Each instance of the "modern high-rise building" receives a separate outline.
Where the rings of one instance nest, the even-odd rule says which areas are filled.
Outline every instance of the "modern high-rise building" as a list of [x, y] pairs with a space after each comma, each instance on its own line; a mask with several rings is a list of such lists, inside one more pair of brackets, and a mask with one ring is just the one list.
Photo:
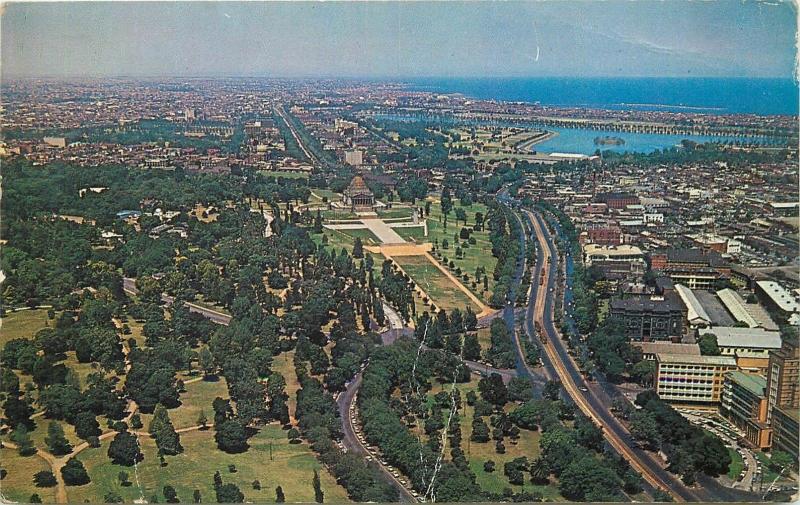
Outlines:
[[771, 431], [766, 422], [767, 413], [766, 386], [766, 379], [759, 375], [746, 373], [739, 371], [733, 371], [725, 374], [720, 412], [737, 426], [745, 432], [745, 437], [752, 446], [759, 448], [768, 448], [771, 444]]
[[781, 349], [770, 354], [767, 383], [768, 419], [772, 427], [773, 433], [772, 445], [774, 450], [783, 450], [795, 456], [800, 448], [800, 437], [798, 431], [798, 423], [800, 404], [800, 348], [797, 339], [788, 338], [783, 341]]
[[800, 406], [800, 348], [796, 339], [784, 339], [780, 349], [770, 354], [767, 379], [767, 388], [769, 415], [774, 408], [783, 407], [790, 407], [796, 409]]

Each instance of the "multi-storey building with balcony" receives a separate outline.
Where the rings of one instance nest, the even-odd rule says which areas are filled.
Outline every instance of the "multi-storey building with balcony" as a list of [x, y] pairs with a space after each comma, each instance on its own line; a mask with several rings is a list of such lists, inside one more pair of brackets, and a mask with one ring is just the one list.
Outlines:
[[656, 371], [655, 380], [656, 392], [661, 399], [672, 403], [687, 404], [718, 404], [721, 400], [724, 374], [737, 369], [735, 359], [728, 356], [700, 356], [690, 355], [656, 354]]

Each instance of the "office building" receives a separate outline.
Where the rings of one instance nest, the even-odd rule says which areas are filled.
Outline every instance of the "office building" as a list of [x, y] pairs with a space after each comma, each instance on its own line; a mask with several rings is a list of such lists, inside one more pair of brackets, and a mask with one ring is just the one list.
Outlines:
[[725, 373], [720, 413], [745, 433], [745, 437], [752, 446], [760, 449], [767, 448], [771, 445], [771, 437], [772, 431], [766, 422], [767, 418], [766, 378], [756, 374], [750, 374], [739, 371]]
[[721, 399], [723, 378], [725, 373], [736, 370], [736, 362], [734, 358], [727, 356], [706, 356], [663, 354], [656, 354], [656, 374], [655, 378], [656, 392], [662, 400], [674, 403], [687, 404], [718, 404]]
[[785, 339], [782, 344], [781, 349], [770, 354], [767, 379], [767, 390], [769, 406], [768, 418], [777, 408], [788, 408], [796, 411], [800, 406], [800, 350], [796, 339]]
[[772, 451], [779, 450], [787, 452], [788, 454], [796, 456], [800, 450], [799, 434], [800, 428], [798, 421], [798, 409], [795, 407], [773, 408], [771, 424], [773, 434], [772, 439]]

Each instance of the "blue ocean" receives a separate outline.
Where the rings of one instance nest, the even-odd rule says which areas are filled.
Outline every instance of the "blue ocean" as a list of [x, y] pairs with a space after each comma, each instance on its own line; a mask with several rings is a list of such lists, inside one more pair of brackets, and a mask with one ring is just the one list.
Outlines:
[[409, 81], [413, 89], [444, 93], [459, 93], [475, 98], [508, 101], [538, 102], [543, 105], [614, 109], [659, 110], [722, 114], [798, 115], [798, 84], [791, 79], [743, 78], [426, 78]]

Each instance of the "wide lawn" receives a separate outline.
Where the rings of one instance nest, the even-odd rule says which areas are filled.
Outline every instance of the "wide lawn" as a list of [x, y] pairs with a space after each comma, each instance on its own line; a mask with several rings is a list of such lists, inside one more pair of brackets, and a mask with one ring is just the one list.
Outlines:
[[[137, 469], [112, 464], [107, 456], [109, 440], [104, 441], [100, 448], [88, 448], [77, 457], [84, 462], [92, 481], [89, 485], [68, 488], [69, 502], [102, 502], [105, 494], [111, 491], [119, 493], [127, 503], [143, 497], [148, 500], [154, 495], [163, 502], [162, 488], [172, 484], [182, 502], [191, 502], [194, 489], [200, 490], [203, 502], [214, 502], [213, 475], [218, 470], [224, 483], [235, 483], [244, 494], [247, 502], [275, 502], [275, 487], [280, 485], [285, 493], [287, 502], [313, 502], [314, 494], [312, 484], [313, 470], [319, 470], [326, 503], [348, 501], [346, 493], [322, 467], [306, 444], [289, 445], [285, 432], [278, 425], [270, 425], [263, 428], [249, 440], [250, 448], [242, 454], [227, 454], [216, 448], [213, 429], [180, 434], [184, 453], [166, 458], [167, 466], [160, 466], [154, 441], [149, 438], [139, 437], [144, 458]], [[118, 475], [121, 471], [128, 472], [131, 485], [124, 487], [119, 484]], [[251, 484], [257, 479], [262, 489], [255, 490]], [[231, 473], [228, 467], [235, 464], [235, 473]]]
[[478, 338], [481, 348], [482, 352], [487, 351], [491, 348], [491, 331], [489, 326], [485, 328], [478, 328], [477, 333]]
[[415, 208], [409, 207], [395, 207], [391, 209], [378, 210], [377, 212], [378, 216], [384, 219], [401, 218], [411, 218]]
[[[216, 397], [228, 398], [227, 384], [224, 378], [220, 376], [215, 380], [201, 380], [185, 384], [185, 392], [180, 393], [181, 406], [168, 410], [169, 416], [176, 429], [186, 428], [198, 425], [197, 420], [202, 410], [209, 423], [213, 422], [214, 412], [211, 404]], [[140, 414], [144, 426], [141, 430], [146, 431], [152, 418], [152, 414]]]
[[394, 228], [394, 231], [404, 239], [409, 242], [419, 243], [423, 243], [430, 242], [429, 237], [426, 236], [424, 228], [421, 225], [416, 227], [402, 227]]
[[[459, 202], [455, 199], [453, 209], [449, 214], [447, 228], [445, 228], [439, 200], [432, 200], [431, 211], [427, 219], [428, 233], [427, 242], [438, 243], [438, 249], [442, 255], [453, 261], [456, 267], [460, 267], [462, 272], [468, 274], [470, 279], [466, 286], [486, 303], [491, 294], [494, 282], [492, 274], [494, 270], [497, 260], [491, 253], [491, 246], [488, 229], [484, 226], [484, 231], [471, 231], [471, 237], [475, 239], [476, 244], [469, 244], [467, 240], [458, 240], [463, 253], [463, 258], [456, 258], [455, 235], [465, 226], [462, 220], [456, 223], [455, 214], [455, 209], [460, 208], [465, 211], [467, 218], [466, 228], [471, 230], [476, 223], [475, 216], [477, 212], [481, 212], [485, 218], [489, 209], [484, 205], [477, 203], [467, 206], [461, 206]], [[470, 281], [475, 280], [475, 272], [478, 267], [483, 267], [488, 277], [488, 288], [484, 293], [482, 279], [477, 280], [477, 288], [472, 288]], [[448, 249], [442, 249], [443, 240], [448, 241]]]
[[33, 338], [38, 330], [55, 324], [49, 321], [47, 315], [47, 309], [35, 309], [33, 310], [23, 310], [7, 313], [0, 321], [0, 349], [9, 341], [18, 338]]
[[442, 308], [448, 311], [457, 308], [462, 311], [468, 306], [476, 313], [480, 311], [462, 290], [457, 286], [424, 256], [397, 256], [393, 258], [403, 269], [428, 295], [438, 308]]
[[342, 197], [342, 193], [337, 193], [331, 190], [315, 188], [311, 192], [310, 202], [323, 202], [323, 198], [328, 200], [326, 201], [331, 203], [336, 201], [340, 201]]
[[50, 471], [50, 466], [42, 459], [35, 455], [24, 457], [19, 456], [17, 451], [3, 447], [0, 451], [0, 465], [7, 473], [0, 483], [0, 493], [5, 499], [15, 502], [28, 503], [32, 494], [37, 493], [44, 503], [54, 503], [56, 487], [44, 488], [37, 488], [33, 482], [33, 475], [40, 471]]

